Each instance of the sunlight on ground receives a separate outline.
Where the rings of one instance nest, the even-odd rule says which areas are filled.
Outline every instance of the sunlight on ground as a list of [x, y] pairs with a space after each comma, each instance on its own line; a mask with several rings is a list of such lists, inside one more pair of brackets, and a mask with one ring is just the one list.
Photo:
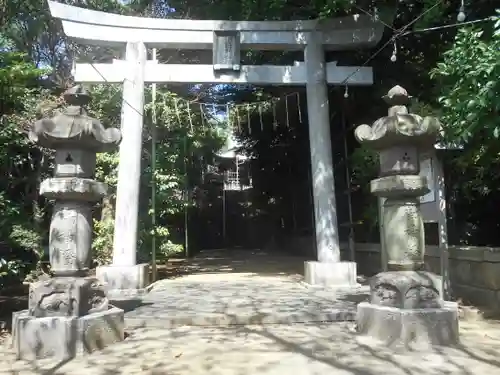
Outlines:
[[[130, 330], [125, 341], [109, 347], [102, 351], [76, 358], [66, 363], [51, 359], [32, 361], [15, 361], [14, 353], [7, 340], [0, 347], [0, 375], [14, 374], [119, 375], [133, 374], [204, 375], [244, 375], [248, 374], [297, 375], [325, 374], [346, 375], [493, 375], [500, 374], [500, 324], [492, 321], [461, 322], [461, 345], [454, 348], [437, 348], [427, 352], [396, 352], [378, 346], [368, 339], [358, 337], [354, 332], [352, 322], [307, 324], [301, 323], [214, 327], [178, 327], [167, 330], [158, 311], [152, 318], [159, 321], [158, 327], [147, 329], [143, 328]], [[276, 307], [281, 303], [290, 307], [290, 301], [297, 303], [292, 309], [294, 314], [308, 304], [315, 312], [323, 306], [333, 308], [336, 291], [328, 289], [314, 291], [296, 283], [303, 268], [303, 259], [296, 257], [282, 257], [278, 255], [252, 256], [247, 252], [240, 252], [228, 257], [214, 255], [187, 260], [175, 260], [171, 265], [171, 277], [175, 280], [159, 282], [155, 291], [163, 300], [165, 314], [181, 313], [206, 312], [222, 303], [226, 309], [246, 299], [256, 300], [259, 308]], [[192, 305], [182, 308], [191, 299]]]
[[[271, 254], [258, 250], [234, 250], [229, 253], [223, 250], [208, 250], [201, 253], [193, 259], [173, 259], [167, 263], [168, 274], [167, 278], [173, 277], [180, 278], [187, 280], [231, 280], [249, 277], [254, 277], [265, 278], [272, 277], [289, 278], [295, 281], [302, 280], [305, 259], [301, 257], [287, 256], [280, 254]], [[162, 278], [161, 274], [158, 278]]]
[[[500, 332], [497, 325], [489, 323], [463, 323], [462, 334], [463, 345], [457, 348], [437, 348], [431, 352], [399, 353], [364, 343], [351, 333], [346, 323], [312, 325], [300, 324], [214, 328], [184, 327], [168, 330], [134, 330], [126, 341], [96, 353], [70, 361], [59, 369], [58, 374], [180, 374], [184, 375], [209, 374], [219, 375], [230, 374], [304, 374], [373, 375], [377, 374], [432, 375], [455, 374], [459, 375], [482, 374], [500, 374]], [[15, 362], [10, 350], [4, 358], [4, 366], [0, 367], [0, 374], [40, 374], [58, 365], [54, 360], [43, 360], [35, 362], [21, 361]], [[492, 332], [494, 326], [495, 337], [486, 336]]]

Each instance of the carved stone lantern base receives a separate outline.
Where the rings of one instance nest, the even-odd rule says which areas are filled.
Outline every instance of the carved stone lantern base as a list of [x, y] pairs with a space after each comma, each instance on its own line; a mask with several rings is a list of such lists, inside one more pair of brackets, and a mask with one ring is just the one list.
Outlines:
[[99, 282], [95, 277], [55, 277], [48, 280], [35, 282], [30, 285], [28, 309], [31, 316], [38, 318], [42, 317], [57, 316], [82, 316], [90, 313], [107, 311], [108, 307], [108, 299], [105, 293], [104, 285]]
[[358, 333], [372, 337], [391, 347], [399, 347], [426, 348], [433, 345], [452, 345], [459, 342], [458, 312], [458, 304], [453, 302], [444, 302], [441, 297], [439, 278], [434, 274], [423, 271], [394, 271], [379, 273], [372, 278], [370, 284], [370, 301], [358, 304], [357, 317]]
[[38, 318], [31, 316], [28, 309], [13, 314], [13, 328], [12, 335], [13, 345], [18, 359], [34, 359], [48, 357], [53, 357], [64, 360], [102, 349], [114, 343], [124, 341], [124, 310], [114, 307], [108, 307], [106, 311], [92, 313], [84, 316], [53, 316]]

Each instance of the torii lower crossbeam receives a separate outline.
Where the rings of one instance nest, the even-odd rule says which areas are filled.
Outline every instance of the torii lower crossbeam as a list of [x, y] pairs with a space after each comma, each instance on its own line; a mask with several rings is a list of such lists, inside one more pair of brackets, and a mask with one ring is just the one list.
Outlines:
[[[215, 73], [212, 65], [192, 64], [161, 64], [150, 60], [146, 62], [144, 73], [144, 83], [213, 83], [269, 85], [305, 85], [307, 81], [306, 65], [302, 62], [297, 63], [293, 66], [274, 66], [270, 65], [252, 66], [242, 66], [240, 74], [222, 75]], [[75, 77], [75, 82], [98, 83], [122, 83], [126, 77], [129, 69], [125, 60], [115, 60], [110, 64], [76, 64]], [[373, 75], [371, 67], [337, 66], [336, 62], [326, 63], [326, 76], [328, 84], [373, 85]]]

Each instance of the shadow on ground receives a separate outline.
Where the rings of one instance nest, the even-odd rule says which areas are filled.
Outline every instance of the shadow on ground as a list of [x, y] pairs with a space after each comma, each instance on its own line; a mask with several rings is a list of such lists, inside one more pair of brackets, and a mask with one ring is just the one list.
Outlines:
[[463, 329], [463, 344], [453, 348], [436, 347], [426, 352], [395, 352], [361, 340], [344, 324], [320, 324], [311, 325], [305, 324], [281, 325], [261, 325], [230, 327], [181, 327], [170, 329], [143, 330], [137, 329], [123, 342], [99, 352], [67, 362], [59, 363], [53, 360], [25, 361], [13, 362], [11, 353], [1, 360], [10, 360], [8, 367], [1, 366], [0, 374], [48, 374], [158, 374], [199, 375], [224, 374], [296, 374], [377, 375], [450, 375], [499, 374], [500, 337], [484, 337], [483, 332], [491, 327], [479, 327], [468, 326]]
[[[284, 374], [293, 373], [297, 375], [323, 374], [348, 375], [451, 375], [500, 374], [500, 325], [489, 322], [461, 323], [462, 344], [453, 348], [436, 347], [426, 352], [395, 352], [379, 346], [353, 333], [352, 322], [332, 323], [320, 322], [304, 323], [303, 318], [316, 319], [318, 311], [332, 312], [336, 303], [355, 305], [366, 298], [365, 293], [338, 293], [333, 290], [303, 287], [293, 279], [302, 269], [303, 259], [269, 254], [233, 253], [230, 258], [227, 253], [212, 252], [184, 263], [185, 278], [166, 280], [154, 292], [163, 302], [162, 312], [168, 317], [174, 314], [212, 317], [216, 314], [233, 323], [240, 321], [241, 311], [258, 318], [243, 325], [209, 326], [206, 321], [197, 326], [166, 326], [161, 319], [160, 311], [153, 311], [150, 318], [161, 323], [156, 328], [140, 328], [129, 330], [125, 341], [85, 356], [62, 362], [52, 359], [33, 361], [16, 361], [11, 348], [4, 344], [3, 355], [0, 359], [0, 374], [58, 374], [62, 375], [141, 374], [203, 375]], [[284, 316], [283, 324], [261, 324], [273, 313]], [[142, 306], [130, 306], [135, 311], [151, 307], [145, 299]], [[231, 276], [245, 275], [239, 281], [227, 277]], [[209, 281], [211, 274], [221, 279]], [[199, 280], [183, 282], [193, 277]], [[283, 305], [287, 311], [280, 310]]]
[[23, 286], [21, 287], [15, 289], [17, 290], [11, 290], [4, 294], [5, 295], [0, 295], [0, 336], [4, 332], [10, 332], [12, 323], [12, 312], [19, 311], [28, 308], [28, 286]]

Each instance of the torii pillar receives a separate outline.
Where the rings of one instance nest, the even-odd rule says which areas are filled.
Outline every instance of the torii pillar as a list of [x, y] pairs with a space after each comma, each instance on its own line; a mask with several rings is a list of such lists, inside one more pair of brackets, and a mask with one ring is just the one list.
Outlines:
[[323, 47], [318, 41], [322, 40], [315, 33], [311, 33], [307, 42], [304, 54], [307, 76], [306, 87], [309, 128], [309, 141], [310, 145], [312, 185], [315, 225], [316, 255], [316, 261], [306, 261], [304, 275], [306, 283], [333, 286], [352, 286], [356, 284], [356, 262], [340, 262], [340, 252], [333, 163], [330, 130], [330, 122], [325, 55]]
[[122, 140], [119, 150], [118, 178], [116, 194], [114, 235], [113, 240], [113, 261], [111, 265], [97, 267], [96, 273], [97, 277], [108, 284], [108, 297], [112, 300], [128, 300], [139, 298], [144, 294], [149, 283], [149, 267], [147, 263], [137, 264], [137, 245], [141, 167], [142, 151], [142, 138], [144, 107], [144, 77], [147, 58], [147, 50], [143, 42], [127, 42], [126, 47], [126, 62], [120, 66], [124, 71], [123, 95], [121, 120]]

